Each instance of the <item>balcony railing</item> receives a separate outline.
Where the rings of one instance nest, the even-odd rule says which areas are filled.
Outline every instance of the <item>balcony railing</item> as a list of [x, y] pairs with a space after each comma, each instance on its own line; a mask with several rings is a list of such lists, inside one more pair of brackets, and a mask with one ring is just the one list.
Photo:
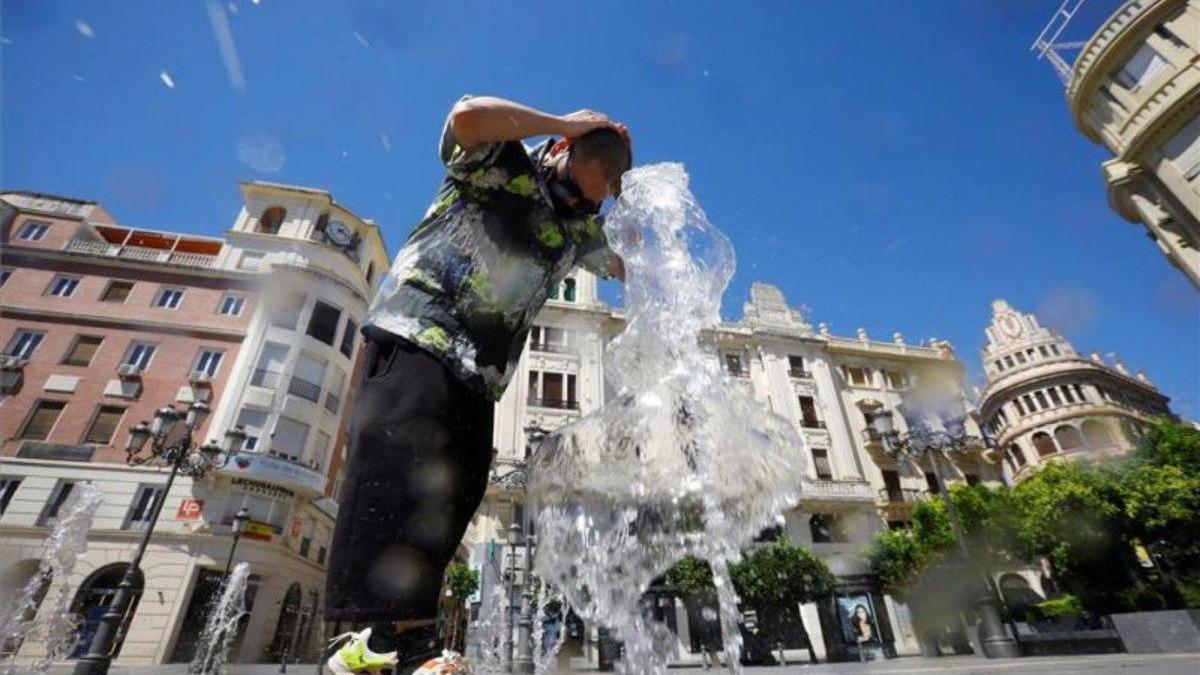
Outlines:
[[802, 420], [802, 425], [804, 428], [817, 429], [826, 429], [827, 427], [824, 421], [808, 419]]
[[213, 268], [216, 263], [216, 255], [163, 250], [145, 247], [116, 245], [107, 243], [76, 239], [72, 239], [67, 242], [64, 248], [65, 252], [100, 257], [120, 258], [135, 261], [198, 268]]
[[868, 482], [855, 480], [851, 481], [820, 479], [813, 480], [809, 479], [804, 482], [801, 489], [801, 500], [872, 502], [874, 495]]
[[579, 404], [577, 400], [568, 400], [530, 397], [527, 401], [529, 406], [536, 407], [558, 409], [579, 410]]
[[748, 370], [744, 369], [737, 369], [727, 368], [726, 371], [731, 377], [744, 378], [749, 378], [750, 374]]
[[812, 372], [803, 369], [790, 368], [788, 372], [790, 377], [800, 379], [812, 379]]
[[530, 343], [530, 350], [534, 352], [539, 352], [561, 354], [569, 354], [574, 352], [568, 345], [552, 343]]
[[879, 443], [882, 439], [881, 435], [875, 430], [869, 427], [863, 429], [861, 433], [864, 442], [869, 443]]
[[277, 371], [266, 369], [256, 369], [251, 378], [251, 384], [255, 386], [273, 389], [278, 385], [282, 373]]
[[303, 379], [297, 376], [293, 375], [290, 379], [288, 387], [288, 393], [310, 401], [317, 404], [320, 400], [321, 386]]
[[928, 492], [923, 490], [908, 488], [883, 488], [879, 490], [879, 501], [882, 503], [898, 504], [903, 503], [915, 503], [929, 496]]
[[326, 394], [324, 406], [330, 413], [337, 414], [340, 408], [340, 397], [332, 391], [330, 391]]

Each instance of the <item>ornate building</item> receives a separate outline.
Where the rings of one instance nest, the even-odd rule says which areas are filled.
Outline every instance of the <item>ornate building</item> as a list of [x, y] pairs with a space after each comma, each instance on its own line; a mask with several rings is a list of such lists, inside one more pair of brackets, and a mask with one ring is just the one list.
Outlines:
[[[878, 622], [887, 654], [913, 654], [918, 648], [908, 608], [880, 590], [862, 553], [878, 531], [906, 526], [913, 504], [941, 490], [928, 463], [901, 462], [888, 457], [865, 416], [897, 408], [918, 374], [936, 373], [961, 388], [963, 366], [948, 343], [932, 339], [925, 345], [908, 344], [899, 333], [886, 340], [872, 340], [863, 328], [851, 337], [835, 336], [824, 323], [814, 327], [775, 285], [754, 283], [740, 320], [721, 325], [703, 336], [707, 347], [729, 375], [729, 386], [742, 387], [774, 412], [792, 421], [805, 440], [809, 455], [801, 501], [786, 515], [781, 528], [791, 540], [817, 553], [839, 578], [838, 594], [868, 605]], [[527, 431], [535, 427], [552, 429], [599, 409], [612, 392], [606, 391], [602, 357], [604, 345], [624, 328], [624, 315], [600, 301], [595, 276], [577, 270], [540, 314], [512, 384], [497, 407], [494, 439], [497, 456], [494, 481], [465, 538], [466, 556], [483, 574], [486, 595], [511, 563], [505, 533], [514, 521], [529, 530], [523, 500], [521, 466], [528, 453]], [[668, 593], [655, 596], [656, 615], [676, 633], [678, 663], [700, 662], [700, 642], [693, 627], [703, 612]], [[833, 605], [811, 603], [794, 609], [820, 658], [845, 658], [848, 653]], [[1000, 485], [1003, 474], [982, 442], [954, 460], [949, 480]], [[802, 636], [790, 632], [784, 642], [792, 659], [806, 659]], [[582, 655], [596, 659], [594, 627], [576, 626], [578, 634], [589, 636]], [[516, 568], [522, 567], [523, 545], [516, 546]], [[969, 432], [981, 437], [973, 422], [968, 422]], [[897, 414], [897, 426], [904, 430], [904, 420]]]
[[1076, 126], [1091, 140], [1105, 146], [1116, 156], [1102, 165], [1111, 207], [1127, 220], [1144, 224], [1150, 237], [1172, 264], [1200, 288], [1200, 0], [1126, 0], [1085, 44], [1069, 73], [1067, 96]]
[[[91, 480], [103, 492], [86, 553], [71, 579], [51, 579], [44, 589], [52, 595], [69, 583], [85, 636], [125, 570], [158, 499], [164, 506], [141, 567], [139, 596], [117, 639], [118, 666], [189, 661], [232, 543], [232, 518], [244, 506], [252, 519], [237, 547], [237, 559], [251, 563], [249, 611], [233, 660], [278, 662], [280, 654], [311, 660], [317, 647], [327, 551], [336, 509], [334, 494], [342, 456], [334, 447], [346, 423], [348, 386], [360, 354], [358, 331], [387, 254], [378, 226], [340, 206], [326, 191], [258, 182], [242, 183], [243, 207], [223, 239], [121, 226], [94, 202], [40, 194], [11, 192], [0, 195], [0, 233], [4, 247], [0, 294], [6, 320], [0, 326], [0, 458], [0, 605], [36, 574], [45, 539], [65, 501], [78, 483]], [[126, 465], [123, 449], [130, 428], [162, 406], [184, 407], [202, 400], [212, 411], [196, 440], [220, 439], [232, 425], [242, 425], [248, 433], [244, 451], [225, 467], [197, 480], [181, 475], [165, 496], [166, 468]], [[25, 644], [22, 653], [35, 654], [41, 645]]]
[[981, 352], [987, 385], [980, 399], [979, 418], [1002, 453], [1005, 468], [1014, 482], [1029, 476], [1039, 464], [1063, 458], [1100, 458], [1125, 453], [1136, 446], [1143, 428], [1159, 416], [1170, 416], [1167, 397], [1159, 393], [1142, 371], [1132, 376], [1119, 360], [1108, 366], [1098, 353], [1084, 359], [1060, 334], [1039, 324], [1035, 316], [1018, 312], [1002, 299], [993, 301], [993, 319], [986, 331], [987, 343]]

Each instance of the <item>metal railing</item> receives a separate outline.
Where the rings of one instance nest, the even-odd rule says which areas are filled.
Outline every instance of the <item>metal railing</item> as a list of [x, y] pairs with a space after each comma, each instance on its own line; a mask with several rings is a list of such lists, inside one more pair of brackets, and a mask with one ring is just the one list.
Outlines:
[[577, 410], [579, 409], [579, 404], [577, 400], [568, 400], [531, 397], [527, 399], [528, 406], [547, 408]]
[[812, 372], [803, 369], [790, 368], [788, 372], [790, 377], [800, 379], [812, 379]]
[[879, 501], [885, 503], [915, 503], [929, 496], [928, 492], [923, 490], [908, 488], [888, 488], [886, 487], [879, 490]]
[[804, 428], [815, 429], [826, 429], [827, 427], [826, 423], [820, 420], [806, 419], [802, 419], [802, 425]]
[[562, 354], [567, 354], [572, 353], [572, 349], [567, 345], [552, 343], [530, 343], [530, 350], [536, 352], [540, 352]]
[[201, 268], [210, 268], [215, 267], [217, 256], [207, 254], [173, 251], [137, 246], [120, 245], [77, 239], [72, 239], [67, 242], [63, 250], [72, 253], [102, 257], [112, 257], [142, 262]]
[[305, 380], [297, 376], [293, 375], [289, 380], [288, 393], [310, 401], [317, 404], [320, 401], [321, 387], [317, 384]]
[[727, 368], [726, 371], [729, 375], [733, 377], [744, 378], [748, 378], [750, 375], [749, 371], [744, 369], [736, 369]]
[[268, 369], [256, 369], [251, 378], [251, 385], [267, 388], [274, 388], [279, 384], [279, 379], [282, 375], [281, 372]]

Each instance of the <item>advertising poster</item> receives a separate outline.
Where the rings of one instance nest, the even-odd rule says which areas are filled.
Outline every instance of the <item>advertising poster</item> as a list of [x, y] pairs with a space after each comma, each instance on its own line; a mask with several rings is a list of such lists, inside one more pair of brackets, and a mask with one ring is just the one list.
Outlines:
[[837, 597], [838, 615], [844, 641], [850, 654], [863, 661], [883, 659], [882, 643], [872, 602], [866, 593]]

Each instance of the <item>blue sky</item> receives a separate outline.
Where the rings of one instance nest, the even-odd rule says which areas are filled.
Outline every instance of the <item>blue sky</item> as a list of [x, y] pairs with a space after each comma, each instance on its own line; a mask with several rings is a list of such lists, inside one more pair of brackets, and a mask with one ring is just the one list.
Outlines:
[[[260, 179], [324, 187], [361, 215], [380, 221], [393, 252], [424, 210], [440, 176], [434, 143], [447, 108], [462, 92], [499, 94], [556, 112], [592, 107], [630, 124], [638, 162], [682, 161], [710, 218], [730, 235], [739, 253], [739, 271], [726, 300], [726, 315], [737, 316], [753, 279], [770, 281], [840, 335], [862, 326], [879, 339], [898, 331], [914, 342], [933, 336], [951, 340], [975, 378], [992, 298], [1001, 297], [1061, 328], [1081, 351], [1115, 352], [1133, 369], [1144, 368], [1187, 418], [1200, 415], [1200, 302], [1181, 274], [1169, 266], [1139, 228], [1109, 210], [1099, 166], [1108, 154], [1075, 131], [1059, 80], [1027, 50], [1058, 0], [781, 2], [427, 3], [220, 0], [213, 5], [228, 24], [237, 67], [226, 68], [207, 2], [5, 2], [0, 5], [3, 97], [0, 125], [0, 185], [98, 199], [124, 224], [215, 235], [229, 226], [240, 204], [237, 180]], [[1114, 3], [1093, 0], [1087, 25]]]

